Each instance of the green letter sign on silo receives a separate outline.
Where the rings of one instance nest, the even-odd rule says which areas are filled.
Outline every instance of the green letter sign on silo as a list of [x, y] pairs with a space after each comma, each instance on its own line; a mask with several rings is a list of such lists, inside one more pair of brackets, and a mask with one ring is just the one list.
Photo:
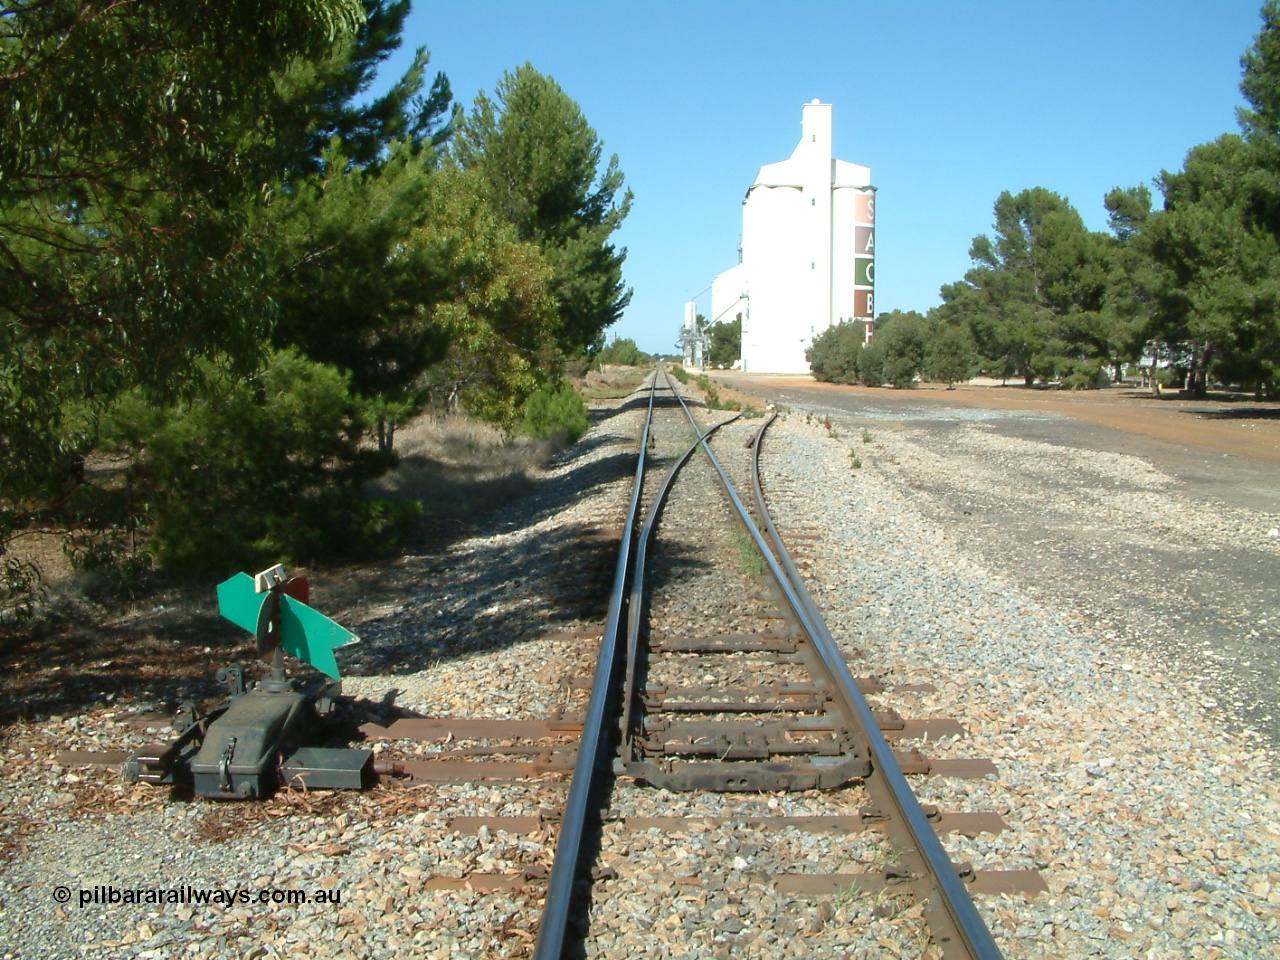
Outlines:
[[855, 258], [855, 286], [860, 287], [874, 287], [874, 260], [869, 258]]

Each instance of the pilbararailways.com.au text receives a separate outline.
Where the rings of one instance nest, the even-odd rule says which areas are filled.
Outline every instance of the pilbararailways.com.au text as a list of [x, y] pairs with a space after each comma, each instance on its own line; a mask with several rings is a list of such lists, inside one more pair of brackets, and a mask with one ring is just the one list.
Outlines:
[[[250, 905], [272, 905], [341, 904], [341, 893], [337, 887], [329, 890], [318, 887], [312, 890], [292, 889], [205, 888], [186, 885], [171, 887], [119, 887], [112, 885], [96, 885], [90, 888], [77, 889], [78, 907], [126, 905], [156, 905], [167, 904], [228, 907]], [[70, 888], [60, 885], [54, 889], [54, 899], [63, 904], [70, 901]]]

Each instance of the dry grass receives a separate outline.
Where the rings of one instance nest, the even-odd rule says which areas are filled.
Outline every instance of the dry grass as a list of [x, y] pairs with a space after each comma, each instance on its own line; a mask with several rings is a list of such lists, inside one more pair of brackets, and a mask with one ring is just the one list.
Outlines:
[[[761, 395], [748, 392], [736, 388], [730, 378], [737, 371], [713, 370], [708, 370], [704, 373], [715, 382], [722, 403], [737, 402], [745, 409], [749, 406], [759, 410], [763, 409], [769, 401], [765, 400]], [[691, 386], [697, 387], [696, 383], [691, 379]], [[699, 394], [703, 393], [699, 387]]]
[[424, 526], [429, 538], [432, 531], [465, 529], [471, 517], [513, 499], [527, 491], [546, 460], [558, 449], [551, 441], [512, 436], [488, 424], [453, 415], [435, 418], [425, 414], [397, 430], [394, 446], [401, 457], [399, 467], [365, 486], [367, 495], [422, 503]]
[[[81, 712], [108, 704], [145, 699], [167, 711], [183, 698], [206, 702], [221, 695], [213, 672], [228, 661], [252, 659], [251, 637], [218, 616], [214, 584], [159, 577], [147, 593], [134, 599], [97, 597], [61, 554], [61, 534], [34, 531], [15, 540], [16, 550], [45, 567], [49, 601], [34, 620], [15, 630], [0, 629], [0, 731], [21, 718]], [[449, 544], [482, 528], [496, 508], [520, 499], [543, 474], [543, 466], [558, 449], [553, 442], [510, 436], [495, 428], [460, 417], [422, 417], [399, 429], [396, 438], [400, 467], [368, 485], [368, 495], [419, 501], [424, 509], [419, 535], [403, 556], [377, 563], [290, 569], [291, 574], [309, 576], [320, 609], [353, 629], [405, 601], [416, 588], [414, 572], [422, 569]], [[587, 596], [578, 584], [573, 598], [580, 602]]]
[[[41, 565], [49, 599], [35, 619], [16, 630], [0, 630], [0, 728], [15, 718], [80, 710], [103, 701], [109, 692], [166, 703], [189, 697], [198, 699], [217, 693], [212, 674], [217, 665], [249, 654], [246, 634], [218, 617], [213, 583], [186, 583], [163, 576], [139, 599], [100, 597], [91, 589], [91, 576], [73, 571], [62, 551], [61, 533], [30, 531], [11, 542], [16, 555]], [[468, 532], [486, 511], [527, 491], [554, 448], [547, 442], [508, 437], [499, 430], [458, 417], [435, 419], [423, 416], [396, 434], [402, 460], [399, 469], [370, 484], [369, 495], [418, 500], [424, 507], [420, 548], [446, 543]], [[394, 592], [384, 590], [389, 571], [404, 573], [395, 563], [316, 570], [290, 570], [318, 581], [325, 611], [336, 613], [370, 595], [394, 602]], [[331, 584], [351, 580], [351, 590], [336, 590]]]
[[621, 399], [625, 398], [642, 384], [651, 372], [650, 367], [630, 367], [615, 365], [604, 365], [601, 369], [588, 372], [577, 384], [579, 391], [587, 401]]

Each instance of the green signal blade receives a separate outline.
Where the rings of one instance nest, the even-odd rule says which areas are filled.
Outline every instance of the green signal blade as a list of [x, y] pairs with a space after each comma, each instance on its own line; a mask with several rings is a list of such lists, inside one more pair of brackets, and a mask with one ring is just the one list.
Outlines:
[[358, 641], [358, 637], [334, 621], [305, 604], [284, 594], [281, 598], [280, 617], [281, 643], [286, 652], [312, 665], [333, 679], [341, 679], [333, 653], [334, 649]]
[[239, 573], [217, 586], [220, 615], [250, 633], [256, 633], [259, 613], [266, 594], [255, 593], [254, 578], [244, 573]]
[[[341, 679], [333, 653], [334, 649], [359, 640], [357, 636], [301, 601], [282, 593], [280, 597], [279, 629], [281, 645], [286, 652], [310, 664], [333, 679]], [[256, 592], [254, 578], [241, 572], [217, 586], [220, 614], [249, 633], [257, 633], [260, 609], [270, 594]]]

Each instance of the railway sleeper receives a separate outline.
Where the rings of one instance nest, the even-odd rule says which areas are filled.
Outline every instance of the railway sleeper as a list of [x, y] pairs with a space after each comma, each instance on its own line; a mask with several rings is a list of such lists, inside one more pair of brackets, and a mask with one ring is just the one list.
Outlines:
[[[775, 831], [797, 831], [815, 835], [849, 836], [878, 828], [888, 817], [876, 810], [866, 809], [856, 815], [816, 816], [667, 816], [649, 817], [624, 815], [613, 808], [600, 815], [602, 822], [629, 832], [659, 831], [663, 833], [678, 833], [727, 825], [737, 827]], [[459, 833], [475, 835], [483, 826], [494, 832], [502, 831], [512, 835], [536, 834], [560, 822], [559, 811], [544, 807], [535, 815], [513, 816], [457, 816], [449, 818], [448, 829]], [[984, 834], [996, 835], [1007, 829], [1007, 824], [997, 812], [940, 811], [935, 808], [929, 814], [930, 822], [938, 834], [958, 833], [969, 838]]]
[[808, 698], [751, 700], [733, 699], [711, 700], [654, 700], [646, 696], [642, 700], [646, 707], [668, 713], [774, 713], [782, 712], [818, 713], [823, 711], [829, 701], [825, 698]]
[[756, 634], [726, 634], [703, 638], [687, 638], [669, 637], [649, 640], [650, 652], [707, 654], [716, 653], [770, 653], [780, 655], [794, 654], [798, 646], [797, 642], [789, 638]]
[[839, 758], [814, 758], [801, 761], [740, 762], [726, 761], [637, 760], [625, 761], [622, 765], [624, 772], [636, 780], [657, 788], [681, 792], [700, 790], [719, 792], [799, 791], [817, 789], [835, 789], [853, 780], [862, 779], [871, 774], [870, 760], [858, 755]]
[[827, 756], [839, 756], [846, 752], [847, 744], [832, 738], [825, 738], [808, 741], [796, 741], [764, 737], [758, 740], [730, 740], [724, 736], [713, 740], [702, 740], [694, 742], [662, 740], [657, 738], [649, 738], [640, 743], [646, 755], [661, 755], [677, 757], [715, 757], [726, 760], [764, 760], [776, 756], [804, 755]]
[[[646, 703], [660, 705], [675, 701], [715, 698], [739, 700], [754, 698], [800, 699], [811, 698], [831, 699], [831, 688], [826, 685], [809, 682], [803, 683], [781, 683], [718, 687], [702, 686], [686, 686], [674, 687], [667, 684], [650, 682], [646, 686], [643, 695]], [[859, 690], [865, 694], [883, 693], [887, 689], [877, 676], [856, 677]]]
[[[779, 892], [798, 897], [833, 896], [853, 890], [863, 894], [875, 893], [885, 889], [923, 887], [914, 891], [917, 899], [927, 899], [928, 884], [900, 864], [894, 864], [881, 871], [852, 873], [755, 875], [754, 880], [768, 884]], [[1029, 899], [1050, 891], [1038, 870], [991, 870], [975, 871], [969, 864], [956, 864], [956, 871], [973, 895], [1019, 895]]]
[[[664, 740], [696, 741], [724, 737], [736, 740], [748, 740], [762, 736], [777, 738], [847, 735], [848, 726], [830, 713], [813, 716], [795, 716], [787, 719], [703, 720], [671, 720], [648, 716], [644, 717], [643, 728], [647, 736], [663, 735]], [[874, 711], [877, 723], [887, 739], [918, 739], [933, 740], [966, 736], [963, 728], [956, 720], [949, 718], [904, 719], [895, 711]], [[714, 711], [722, 713], [752, 711], [737, 708]]]

